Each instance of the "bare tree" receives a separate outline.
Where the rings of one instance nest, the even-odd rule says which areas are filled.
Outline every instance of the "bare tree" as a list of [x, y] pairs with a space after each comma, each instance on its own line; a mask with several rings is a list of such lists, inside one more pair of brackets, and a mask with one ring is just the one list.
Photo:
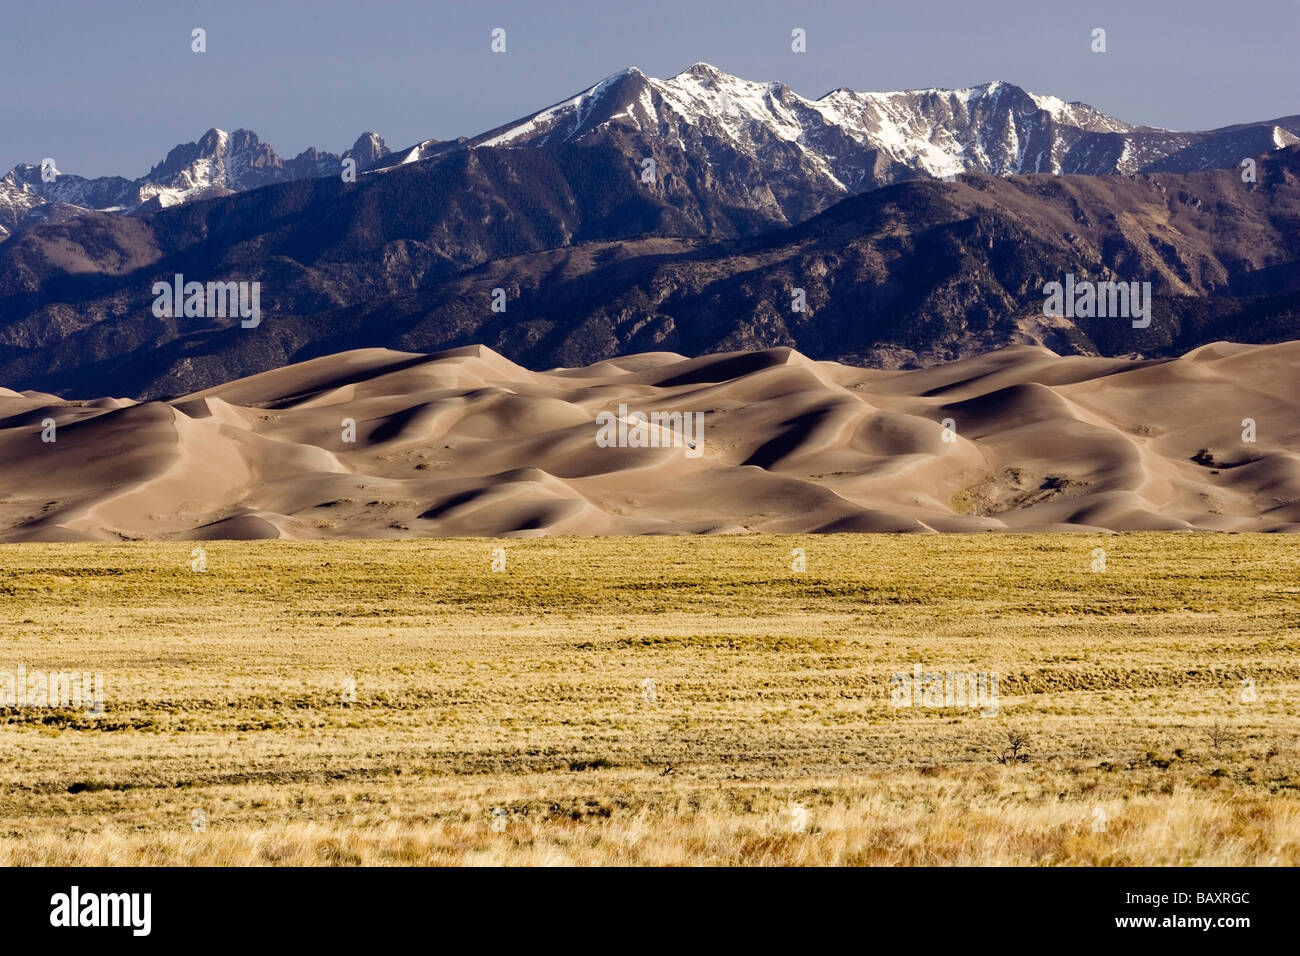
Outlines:
[[1218, 750], [1222, 747], [1228, 746], [1235, 741], [1236, 737], [1221, 721], [1216, 720], [1212, 726], [1205, 731], [1206, 735], [1209, 739], [1214, 750]]
[[1007, 738], [1008, 744], [997, 757], [999, 764], [1010, 764], [1028, 761], [1028, 753], [1022, 755], [1021, 750], [1026, 747], [1028, 743], [1027, 736], [1021, 732], [1013, 729], [1007, 732]]

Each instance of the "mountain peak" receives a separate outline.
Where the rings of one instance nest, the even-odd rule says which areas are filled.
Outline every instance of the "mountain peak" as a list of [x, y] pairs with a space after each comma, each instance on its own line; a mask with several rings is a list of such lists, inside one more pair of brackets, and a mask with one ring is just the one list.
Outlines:
[[[537, 112], [469, 139], [467, 147], [540, 147], [559, 142], [581, 143], [608, 136], [652, 138], [684, 150], [702, 150], [705, 163], [726, 165], [736, 155], [757, 163], [777, 143], [789, 144], [807, 176], [843, 193], [922, 176], [946, 177], [966, 170], [1001, 175], [1042, 172], [1135, 172], [1146, 159], [1111, 142], [1097, 144], [1096, 150], [1071, 154], [1082, 137], [1135, 132], [1135, 128], [1083, 104], [1032, 93], [1001, 78], [961, 89], [928, 88], [887, 92], [858, 92], [842, 87], [812, 101], [779, 82], [761, 83], [731, 75], [702, 60], [666, 79], [656, 79], [631, 67]], [[432, 149], [427, 142], [385, 162], [387, 166], [445, 155], [448, 148]], [[1172, 151], [1185, 146], [1173, 142], [1153, 149]]]
[[[215, 127], [207, 130], [193, 146], [196, 146], [200, 155], [213, 156], [223, 151], [230, 135], [225, 131]], [[179, 145], [176, 149], [183, 148]]]
[[[154, 211], [196, 199], [243, 191], [280, 182], [338, 174], [342, 157], [310, 147], [286, 162], [252, 130], [239, 128], [231, 132], [212, 126], [195, 141], [177, 145], [145, 175], [134, 180], [111, 176], [89, 179], [60, 172], [49, 183], [42, 177], [40, 166], [18, 165], [0, 183], [0, 191], [5, 186], [31, 199], [0, 198], [0, 207], [21, 205], [33, 223], [49, 213], [40, 211], [45, 203], [57, 203], [75, 212], [76, 208], [122, 213]], [[381, 137], [371, 131], [363, 134], [345, 155], [354, 158], [362, 169], [373, 165], [389, 153]], [[0, 242], [7, 238], [19, 224], [17, 214], [7, 214], [0, 208], [0, 217], [12, 220], [9, 226], [0, 221]]]
[[676, 76], [689, 75], [700, 77], [716, 79], [728, 76], [725, 72], [704, 61], [698, 61], [676, 75]]
[[592, 87], [588, 88], [585, 92], [589, 93], [609, 86], [620, 80], [631, 77], [638, 77], [645, 78], [646, 75], [638, 68], [634, 66], [629, 67], [619, 70], [606, 76]]
[[359, 167], [363, 169], [390, 153], [383, 140], [379, 135], [373, 132], [366, 132], [357, 138], [351, 149], [344, 153], [344, 157], [356, 160]]

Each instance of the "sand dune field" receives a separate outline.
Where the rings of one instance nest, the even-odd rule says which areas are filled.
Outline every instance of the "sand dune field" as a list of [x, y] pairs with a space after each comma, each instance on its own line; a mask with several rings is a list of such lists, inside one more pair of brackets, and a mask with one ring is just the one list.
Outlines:
[[[1300, 341], [1262, 346], [1213, 343], [1172, 361], [1063, 357], [1038, 347], [1014, 347], [923, 371], [878, 371], [812, 360], [788, 348], [687, 358], [671, 353], [641, 354], [574, 369], [531, 372], [478, 345], [427, 356], [373, 348], [325, 356], [166, 401], [80, 400], [0, 389], [0, 541], [301, 538], [305, 539], [566, 534], [1055, 531], [1297, 531], [1300, 516]], [[683, 416], [639, 423], [655, 414]], [[702, 430], [691, 448], [693, 419]]]

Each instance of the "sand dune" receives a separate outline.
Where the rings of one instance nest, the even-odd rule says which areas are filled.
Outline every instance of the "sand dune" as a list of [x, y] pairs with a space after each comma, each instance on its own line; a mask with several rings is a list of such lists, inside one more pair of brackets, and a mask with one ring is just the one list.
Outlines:
[[[1067, 531], [1137, 530], [1300, 531], [1300, 346], [1300, 341], [1264, 347], [1214, 343], [1167, 362], [1059, 356], [1041, 347], [1013, 347], [941, 367], [905, 372], [868, 370], [811, 360], [788, 348], [694, 358], [658, 352], [609, 360], [582, 369], [527, 370], [480, 346], [423, 356], [372, 348], [315, 359], [163, 402], [103, 398], [79, 402], [0, 388], [0, 540], [79, 540], [645, 534], [649, 533]], [[600, 447], [597, 416], [623, 404], [636, 434], [635, 413], [703, 413], [703, 440], [698, 447]], [[687, 430], [672, 421], [655, 432], [667, 442]], [[1245, 418], [1256, 421], [1256, 441], [1242, 440]]]

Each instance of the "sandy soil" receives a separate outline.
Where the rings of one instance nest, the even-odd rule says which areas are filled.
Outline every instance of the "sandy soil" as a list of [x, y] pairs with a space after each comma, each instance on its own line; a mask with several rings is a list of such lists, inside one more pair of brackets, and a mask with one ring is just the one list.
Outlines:
[[[0, 540], [335, 538], [570, 534], [1173, 530], [1298, 531], [1300, 520], [1300, 341], [1266, 346], [1214, 343], [1167, 362], [1061, 356], [1039, 347], [1018, 346], [923, 371], [879, 371], [811, 360], [788, 348], [690, 358], [664, 352], [624, 357], [577, 369], [530, 372], [479, 345], [427, 356], [372, 348], [315, 359], [163, 402], [104, 398], [82, 402], [0, 389]], [[702, 412], [703, 440], [692, 450], [676, 428], [651, 429], [666, 447], [601, 447], [597, 415]], [[1243, 419], [1255, 421], [1255, 442], [1243, 440]]]

